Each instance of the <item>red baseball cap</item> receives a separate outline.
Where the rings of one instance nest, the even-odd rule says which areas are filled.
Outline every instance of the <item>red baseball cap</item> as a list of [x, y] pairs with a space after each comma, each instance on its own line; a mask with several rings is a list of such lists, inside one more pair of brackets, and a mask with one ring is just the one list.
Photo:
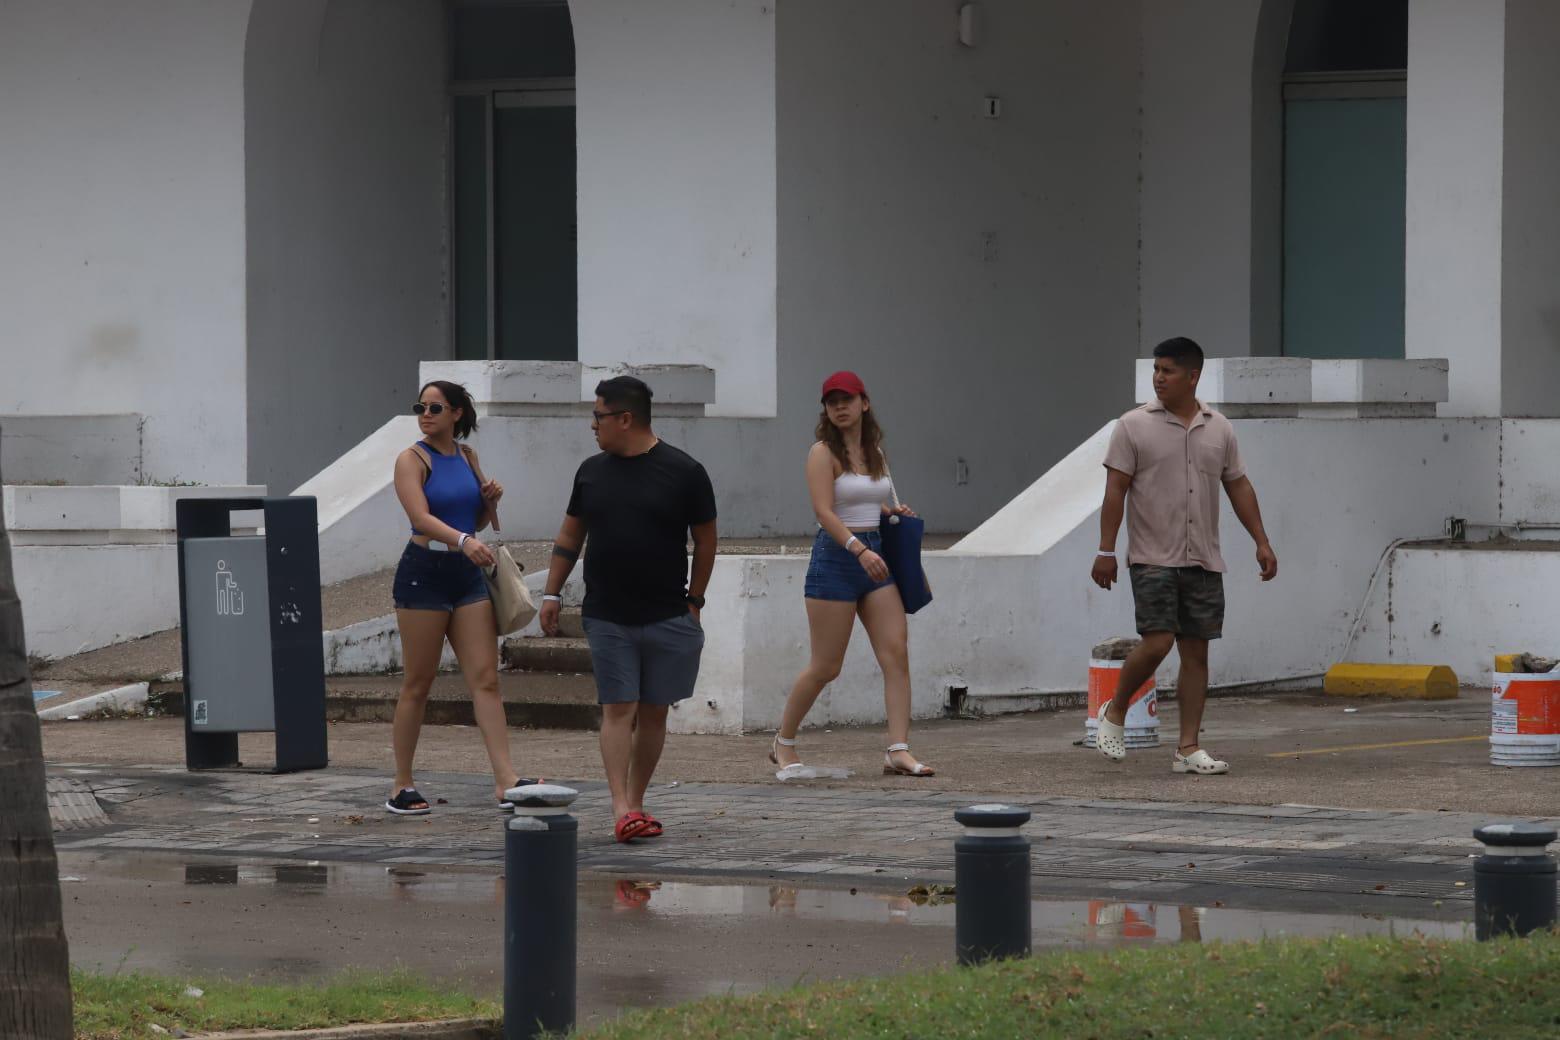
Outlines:
[[866, 396], [866, 389], [860, 377], [850, 371], [839, 371], [828, 377], [823, 383], [821, 395], [821, 399], [826, 399], [831, 392], [842, 392], [855, 396]]

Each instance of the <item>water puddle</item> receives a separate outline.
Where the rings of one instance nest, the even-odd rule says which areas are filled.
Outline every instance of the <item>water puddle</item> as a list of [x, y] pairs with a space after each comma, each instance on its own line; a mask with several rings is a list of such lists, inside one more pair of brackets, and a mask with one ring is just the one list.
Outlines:
[[[134, 970], [199, 978], [217, 975], [308, 983], [353, 968], [383, 969], [399, 966], [480, 995], [501, 993], [503, 880], [494, 869], [210, 858], [83, 851], [61, 852], [60, 872], [81, 880], [65, 888], [67, 929], [73, 963], [96, 971]], [[579, 1005], [582, 1022], [596, 1021], [625, 1009], [665, 1005], [714, 994], [745, 993], [807, 981], [887, 974], [945, 964], [952, 959], [956, 905], [934, 886], [920, 890], [854, 889], [589, 877], [581, 879], [578, 900]], [[1033, 900], [1031, 908], [1035, 948], [1385, 933], [1471, 939], [1471, 926], [1459, 921], [1180, 905], [1136, 899]]]

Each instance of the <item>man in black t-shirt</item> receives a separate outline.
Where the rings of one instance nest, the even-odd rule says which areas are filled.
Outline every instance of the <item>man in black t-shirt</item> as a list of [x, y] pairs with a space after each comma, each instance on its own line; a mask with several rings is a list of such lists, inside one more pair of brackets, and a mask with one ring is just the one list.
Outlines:
[[[540, 614], [541, 629], [549, 636], [558, 635], [562, 588], [588, 539], [583, 616], [602, 713], [600, 745], [613, 803], [614, 833], [619, 842], [660, 836], [663, 825], [644, 809], [643, 800], [663, 748], [670, 705], [693, 695], [704, 638], [699, 619], [713, 567], [717, 540], [714, 493], [705, 468], [687, 454], [657, 439], [651, 428], [651, 390], [639, 379], [623, 375], [598, 384], [592, 426], [602, 452], [581, 464], [557, 540]], [[691, 530], [694, 544], [692, 575], [688, 570], [687, 541]]]

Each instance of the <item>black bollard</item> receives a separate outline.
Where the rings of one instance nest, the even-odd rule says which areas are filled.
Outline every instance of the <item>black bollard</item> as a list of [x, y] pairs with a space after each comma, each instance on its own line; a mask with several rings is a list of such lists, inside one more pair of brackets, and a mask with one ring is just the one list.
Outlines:
[[1525, 823], [1488, 825], [1475, 829], [1474, 836], [1486, 847], [1474, 864], [1476, 938], [1481, 941], [1500, 936], [1524, 936], [1532, 932], [1552, 927], [1556, 924], [1557, 862], [1547, 854], [1547, 846], [1556, 840], [1557, 832], [1553, 828]]
[[955, 843], [956, 954], [960, 965], [976, 964], [993, 959], [1027, 956], [1031, 952], [1030, 843], [1019, 830], [1031, 817], [1030, 810], [1002, 804], [983, 804], [955, 810], [955, 819], [965, 830]]
[[576, 973], [577, 820], [568, 813], [579, 792], [557, 785], [535, 784], [510, 789], [505, 797], [515, 804], [515, 816], [506, 822], [505, 839], [504, 1040], [529, 1040], [547, 1032], [563, 1033], [572, 1030], [575, 1021]]

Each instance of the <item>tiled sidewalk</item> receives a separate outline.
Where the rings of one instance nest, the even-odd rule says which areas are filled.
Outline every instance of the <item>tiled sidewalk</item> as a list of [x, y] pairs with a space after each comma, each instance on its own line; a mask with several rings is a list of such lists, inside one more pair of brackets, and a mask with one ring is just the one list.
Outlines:
[[[1461, 917], [1471, 913], [1471, 829], [1491, 820], [1470, 814], [1048, 798], [1028, 801], [1035, 895], [1077, 897], [1142, 892], [1184, 903], [1306, 910], [1353, 910]], [[57, 834], [59, 847], [172, 851], [208, 856], [298, 858], [308, 860], [496, 866], [502, 862], [502, 817], [490, 804], [486, 777], [432, 773], [421, 780], [425, 795], [448, 800], [427, 817], [392, 818], [381, 808], [383, 777], [345, 769], [279, 776], [251, 773], [190, 773], [167, 766], [121, 767], [56, 764], [50, 775], [88, 785], [109, 811], [109, 826]], [[648, 805], [666, 825], [666, 837], [625, 846], [612, 841], [605, 785], [585, 783], [577, 804], [581, 870], [647, 877], [811, 878], [816, 883], [846, 885], [952, 881], [955, 807], [993, 799], [928, 791], [866, 791], [790, 785], [687, 784], [655, 788]]]

